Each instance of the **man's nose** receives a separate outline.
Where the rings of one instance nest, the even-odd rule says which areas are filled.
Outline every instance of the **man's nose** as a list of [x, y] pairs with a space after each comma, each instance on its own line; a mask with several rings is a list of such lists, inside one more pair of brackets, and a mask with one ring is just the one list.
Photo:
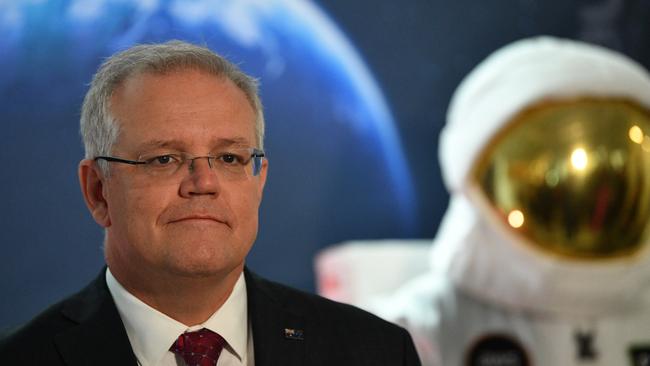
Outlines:
[[215, 162], [210, 157], [195, 157], [188, 162], [189, 173], [183, 181], [180, 190], [182, 196], [187, 197], [198, 195], [217, 195], [219, 188], [219, 180], [214, 167]]

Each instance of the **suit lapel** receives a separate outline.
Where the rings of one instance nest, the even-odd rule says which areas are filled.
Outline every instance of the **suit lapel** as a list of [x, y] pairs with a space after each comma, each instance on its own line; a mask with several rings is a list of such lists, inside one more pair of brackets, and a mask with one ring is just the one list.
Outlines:
[[[137, 365], [137, 361], [131, 347], [121, 319], [105, 282], [105, 271], [102, 271], [98, 278], [76, 296], [68, 301], [62, 311], [64, 316], [79, 324], [56, 335], [55, 344], [66, 364], [71, 366], [86, 365], [108, 366], [113, 365]], [[309, 338], [309, 330], [303, 316], [287, 309], [286, 300], [265, 281], [246, 269], [245, 273], [248, 301], [248, 313], [252, 328], [256, 366], [297, 366], [305, 364], [305, 348]]]
[[103, 270], [97, 279], [76, 296], [68, 301], [62, 311], [64, 316], [79, 324], [56, 335], [55, 343], [66, 364], [73, 366], [78, 365], [138, 365], [130, 345], [129, 340], [118, 312], [105, 282], [105, 271]]
[[265, 281], [246, 269], [245, 274], [248, 297], [248, 310], [249, 318], [252, 323], [254, 349], [256, 366], [295, 365], [305, 365], [305, 349], [309, 334], [302, 316], [287, 310], [283, 300], [280, 295], [272, 290]]

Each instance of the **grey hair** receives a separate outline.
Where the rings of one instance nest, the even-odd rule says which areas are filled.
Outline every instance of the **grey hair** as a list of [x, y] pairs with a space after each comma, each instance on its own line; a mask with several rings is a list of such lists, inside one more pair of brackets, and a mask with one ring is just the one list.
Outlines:
[[[110, 112], [111, 97], [116, 88], [128, 78], [144, 73], [163, 74], [184, 69], [197, 69], [219, 77], [224, 77], [232, 81], [246, 96], [255, 113], [255, 130], [257, 147], [263, 150], [264, 130], [264, 120], [262, 104], [258, 94], [258, 81], [244, 73], [234, 64], [207, 48], [176, 40], [164, 43], [137, 45], [110, 57], [102, 64], [94, 76], [83, 102], [80, 121], [80, 130], [84, 144], [86, 159], [92, 159], [98, 156], [110, 156], [114, 145], [120, 133], [120, 126]], [[104, 161], [99, 161], [103, 173], [108, 174], [108, 164]]]

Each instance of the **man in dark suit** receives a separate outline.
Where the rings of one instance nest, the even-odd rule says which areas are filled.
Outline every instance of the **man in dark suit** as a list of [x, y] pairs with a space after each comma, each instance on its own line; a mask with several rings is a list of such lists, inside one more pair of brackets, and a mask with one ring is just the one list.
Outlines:
[[110, 57], [99, 69], [84, 100], [80, 125], [87, 155], [79, 164], [79, 178], [84, 198], [95, 221], [105, 229], [105, 256], [107, 265], [97, 279], [79, 293], [55, 305], [0, 343], [0, 365], [13, 365], [420, 365], [410, 337], [405, 330], [357, 309], [261, 279], [244, 267], [245, 258], [257, 236], [258, 210], [269, 166], [263, 151], [264, 121], [255, 80], [242, 73], [237, 67], [207, 49], [176, 41], [163, 44], [137, 46]]

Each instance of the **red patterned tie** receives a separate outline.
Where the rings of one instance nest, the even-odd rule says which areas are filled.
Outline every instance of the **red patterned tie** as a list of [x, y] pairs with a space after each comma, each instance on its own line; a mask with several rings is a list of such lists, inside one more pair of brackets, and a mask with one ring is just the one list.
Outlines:
[[207, 329], [204, 328], [197, 331], [184, 333], [179, 336], [175, 343], [171, 346], [170, 350], [184, 359], [187, 366], [215, 366], [222, 350], [226, 342], [221, 336]]

